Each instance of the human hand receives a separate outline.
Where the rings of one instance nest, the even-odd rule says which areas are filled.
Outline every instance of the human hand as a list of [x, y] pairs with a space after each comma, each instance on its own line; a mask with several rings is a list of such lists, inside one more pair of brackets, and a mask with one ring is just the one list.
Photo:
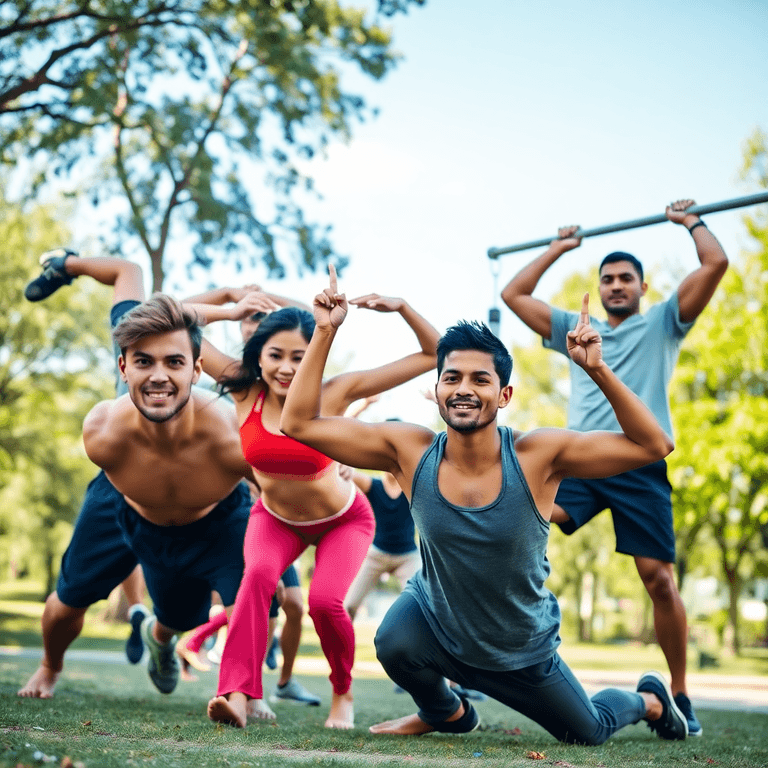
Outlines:
[[589, 295], [587, 292], [583, 298], [581, 313], [575, 329], [568, 332], [566, 346], [569, 355], [574, 362], [586, 370], [596, 369], [602, 366], [602, 340], [600, 334], [591, 325], [588, 306]]
[[562, 254], [580, 246], [582, 238], [573, 236], [580, 229], [579, 225], [569, 225], [558, 228], [558, 238], [553, 241], [551, 245], [559, 249]]
[[677, 224], [682, 224], [689, 227], [699, 219], [698, 215], [686, 213], [687, 209], [696, 204], [693, 199], [684, 199], [673, 202], [665, 208], [665, 214], [670, 221]]
[[421, 391], [422, 396], [427, 400], [431, 401], [432, 403], [437, 404], [437, 400], [436, 395], [434, 389], [427, 388]]
[[329, 287], [316, 295], [313, 301], [313, 311], [316, 327], [323, 329], [337, 329], [344, 322], [348, 309], [348, 303], [345, 295], [338, 293], [337, 277], [334, 265], [329, 263]]
[[229, 290], [231, 301], [237, 303], [247, 296], [249, 293], [262, 291], [261, 287], [257, 284], [248, 284], [241, 287], [231, 287]]
[[381, 312], [396, 312], [400, 310], [404, 304], [404, 300], [400, 298], [384, 297], [376, 293], [372, 293], [353, 299], [348, 302], [360, 308], [370, 309]]
[[232, 310], [231, 320], [241, 320], [258, 312], [270, 312], [281, 308], [280, 306], [264, 294], [258, 291], [253, 291], [248, 293], [236, 303]]

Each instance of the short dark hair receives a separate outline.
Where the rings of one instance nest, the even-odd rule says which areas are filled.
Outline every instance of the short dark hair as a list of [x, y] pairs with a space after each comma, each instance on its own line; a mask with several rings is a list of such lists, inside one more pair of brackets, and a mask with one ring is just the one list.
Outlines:
[[644, 271], [641, 262], [633, 255], [625, 252], [617, 251], [605, 256], [600, 265], [599, 273], [602, 273], [603, 267], [607, 264], [622, 261], [626, 261], [632, 264], [638, 275], [641, 283], [643, 282], [644, 276]]
[[475, 350], [488, 353], [493, 357], [494, 368], [503, 387], [508, 385], [511, 375], [513, 364], [512, 356], [500, 340], [484, 323], [477, 321], [460, 321], [455, 325], [450, 327], [440, 339], [437, 346], [437, 372], [439, 377], [442, 371], [446, 357], [452, 352], [462, 350]]
[[138, 305], [123, 315], [112, 333], [114, 341], [121, 350], [121, 354], [125, 357], [127, 349], [147, 337], [183, 330], [188, 331], [194, 360], [199, 357], [202, 341], [202, 330], [196, 313], [177, 300], [165, 294], [155, 293], [146, 301]]
[[263, 347], [270, 338], [279, 332], [298, 330], [308, 343], [314, 331], [315, 323], [312, 314], [307, 311], [294, 307], [285, 307], [268, 314], [245, 344], [239, 369], [230, 376], [225, 376], [219, 380], [219, 389], [223, 394], [247, 390], [261, 378], [261, 371], [259, 360]]

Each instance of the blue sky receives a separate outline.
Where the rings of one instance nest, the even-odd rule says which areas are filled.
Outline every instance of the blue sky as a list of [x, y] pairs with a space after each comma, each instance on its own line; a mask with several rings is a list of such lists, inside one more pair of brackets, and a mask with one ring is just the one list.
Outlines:
[[[586, 228], [662, 212], [667, 202], [687, 196], [705, 204], [759, 191], [738, 181], [744, 141], [758, 127], [768, 128], [768, 3], [718, 0], [695, 3], [633, 2], [545, 2], [428, 0], [428, 4], [392, 21], [396, 46], [405, 58], [382, 83], [353, 82], [381, 112], [378, 118], [359, 127], [351, 144], [332, 146], [327, 160], [312, 164], [324, 200], [317, 213], [334, 224], [334, 243], [353, 258], [341, 284], [350, 296], [372, 291], [405, 297], [441, 330], [460, 318], [485, 319], [496, 296], [486, 249], [555, 235], [560, 224], [579, 223]], [[609, 250], [630, 250], [652, 268], [664, 264], [687, 271], [698, 264], [689, 235], [680, 228], [665, 224], [587, 240], [548, 273], [536, 294], [545, 299], [558, 289], [564, 276], [599, 261]], [[395, 318], [365, 317], [355, 309], [337, 342], [339, 358], [352, 353], [354, 367], [372, 366], [410, 341]], [[740, 210], [709, 215], [707, 222], [732, 256], [745, 244]], [[424, 381], [375, 406], [369, 416], [386, 418], [395, 406], [411, 419], [429, 422], [431, 415], [414, 395]], [[501, 257], [499, 288], [538, 251], [528, 251]], [[531, 337], [504, 307], [501, 336], [508, 345]], [[302, 280], [312, 293], [318, 278]]]
[[[524, 2], [516, 0], [428, 0], [427, 5], [391, 20], [396, 46], [405, 56], [395, 71], [379, 84], [355, 76], [346, 82], [380, 110], [379, 117], [358, 127], [350, 145], [332, 145], [327, 158], [307, 165], [325, 198], [312, 212], [334, 226], [333, 242], [353, 260], [340, 284], [350, 297], [372, 291], [405, 297], [442, 331], [459, 318], [484, 319], [497, 300], [486, 249], [555, 235], [558, 225], [577, 223], [587, 228], [662, 212], [667, 202], [688, 196], [704, 204], [756, 192], [738, 181], [744, 141], [758, 127], [768, 128], [768, 4], [762, 0], [703, 0], [699, 2]], [[680, 228], [667, 224], [591, 239], [562, 259], [544, 278], [537, 295], [547, 300], [567, 274], [598, 262], [606, 252], [619, 249], [633, 252], [648, 266], [688, 271], [698, 264], [689, 234]], [[354, 368], [375, 366], [412, 348], [411, 335], [397, 319], [353, 310], [337, 340], [335, 358]], [[417, 393], [435, 379], [432, 374], [383, 398], [369, 413], [371, 420], [396, 415], [431, 425], [434, 411]], [[740, 210], [708, 216], [709, 226], [733, 257], [745, 243]], [[324, 284], [318, 276], [271, 285], [277, 291], [308, 299]], [[509, 345], [533, 338], [503, 307], [501, 337]], [[537, 251], [527, 251], [500, 259], [499, 288]]]

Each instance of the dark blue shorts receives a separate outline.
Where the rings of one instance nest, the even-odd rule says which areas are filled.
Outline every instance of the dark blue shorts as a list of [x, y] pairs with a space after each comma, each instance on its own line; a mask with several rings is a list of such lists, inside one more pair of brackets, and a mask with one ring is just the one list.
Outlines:
[[130, 550], [117, 523], [117, 510], [124, 502], [123, 496], [113, 486], [104, 473], [100, 472], [88, 486], [70, 543], [62, 559], [56, 590], [59, 599], [65, 604], [74, 608], [86, 608], [99, 600], [104, 599], [129, 575], [138, 563], [136, 555]]
[[612, 514], [616, 538], [616, 551], [628, 555], [652, 558], [669, 563], [675, 562], [675, 543], [671, 499], [671, 486], [668, 480], [665, 460], [608, 478], [591, 480], [567, 478], [561, 482], [555, 501], [572, 519], [560, 526], [564, 533], [571, 534], [603, 510], [610, 509]]
[[244, 568], [243, 543], [251, 506], [250, 492], [243, 481], [205, 517], [184, 526], [157, 526], [144, 518], [122, 499], [117, 509], [117, 521], [129, 546], [140, 562], [158, 621], [167, 627], [179, 631], [192, 629], [208, 621], [212, 590], [218, 592], [224, 605], [229, 606], [234, 603]]
[[[297, 570], [293, 564], [290, 564], [282, 575], [281, 580], [285, 588], [296, 587], [300, 586], [300, 583]], [[276, 618], [279, 613], [279, 604], [276, 596], [273, 596], [270, 607], [269, 614], [269, 618]]]

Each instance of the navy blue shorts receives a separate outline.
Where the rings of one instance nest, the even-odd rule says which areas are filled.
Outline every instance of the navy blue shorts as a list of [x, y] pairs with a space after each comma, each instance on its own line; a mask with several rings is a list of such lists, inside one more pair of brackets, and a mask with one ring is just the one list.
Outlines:
[[[69, 545], [62, 559], [56, 590], [58, 598], [65, 604], [74, 608], [85, 608], [109, 595], [132, 571], [138, 562], [125, 541], [116, 519], [116, 511], [124, 499], [101, 471], [88, 486]], [[112, 306], [110, 313], [110, 324], [113, 329], [122, 317], [141, 302], [133, 300], [126, 300]], [[128, 388], [117, 375], [117, 395], [123, 394]], [[121, 352], [116, 348], [115, 356]]]
[[86, 608], [99, 600], [104, 599], [129, 575], [138, 563], [136, 555], [130, 550], [117, 523], [117, 510], [124, 502], [123, 496], [114, 487], [104, 473], [100, 472], [89, 485], [68, 547], [62, 559], [56, 590], [58, 597], [65, 605], [75, 608]]
[[129, 546], [142, 566], [148, 591], [153, 601], [155, 614], [162, 625], [178, 631], [186, 631], [207, 622], [212, 590], [218, 592], [224, 605], [229, 606], [234, 603], [244, 568], [243, 543], [251, 506], [250, 494], [246, 484], [241, 481], [232, 493], [203, 518], [183, 526], [158, 526], [143, 518], [123, 498], [117, 510], [117, 521]]
[[671, 486], [668, 480], [665, 460], [605, 479], [586, 479], [567, 478], [561, 482], [555, 501], [572, 519], [560, 526], [564, 533], [571, 534], [603, 510], [610, 509], [612, 514], [616, 539], [616, 551], [633, 556], [647, 557], [670, 563], [675, 562], [675, 543], [671, 499]]

